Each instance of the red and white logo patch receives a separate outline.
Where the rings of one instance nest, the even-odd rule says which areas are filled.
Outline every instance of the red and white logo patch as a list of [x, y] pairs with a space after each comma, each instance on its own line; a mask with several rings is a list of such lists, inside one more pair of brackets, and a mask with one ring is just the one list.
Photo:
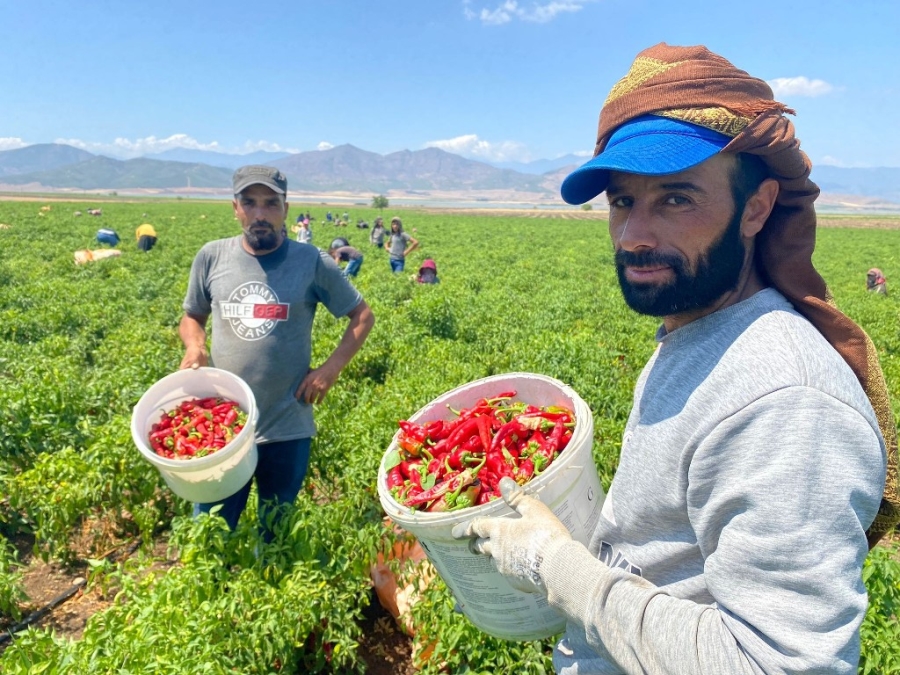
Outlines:
[[236, 335], [242, 339], [249, 341], [259, 340], [273, 331], [279, 321], [287, 321], [289, 314], [289, 304], [279, 303], [277, 296], [269, 286], [260, 282], [247, 282], [237, 287], [231, 294], [228, 301], [220, 303], [221, 317], [229, 322]]

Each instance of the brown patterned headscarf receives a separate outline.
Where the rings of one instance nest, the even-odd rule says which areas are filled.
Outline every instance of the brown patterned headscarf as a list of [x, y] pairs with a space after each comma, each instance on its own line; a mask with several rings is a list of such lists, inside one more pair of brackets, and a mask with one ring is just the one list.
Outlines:
[[900, 521], [900, 486], [897, 433], [885, 380], [873, 343], [863, 329], [838, 310], [825, 283], [812, 264], [816, 225], [814, 202], [820, 190], [810, 179], [811, 164], [796, 138], [791, 121], [785, 115], [795, 112], [773, 99], [772, 89], [762, 80], [753, 77], [702, 46], [678, 47], [661, 43], [639, 53], [627, 75], [613, 87], [601, 111], [594, 156], [603, 151], [612, 133], [622, 124], [640, 115], [655, 114], [685, 121], [723, 133], [733, 138], [721, 152], [753, 154], [761, 158], [780, 187], [775, 207], [756, 241], [756, 262], [761, 273], [817, 328], [854, 371], [875, 411], [888, 451], [887, 479], [879, 512], [867, 533], [870, 549]]

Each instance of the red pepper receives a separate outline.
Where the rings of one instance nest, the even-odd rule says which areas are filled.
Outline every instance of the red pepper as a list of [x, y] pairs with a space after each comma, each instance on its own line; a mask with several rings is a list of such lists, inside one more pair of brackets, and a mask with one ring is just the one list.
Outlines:
[[514, 478], [518, 484], [522, 485], [532, 478], [534, 474], [535, 466], [533, 460], [529, 459], [525, 459], [520, 462], [514, 473]]
[[470, 436], [478, 431], [478, 421], [474, 418], [470, 418], [465, 420], [462, 424], [455, 428], [449, 436], [434, 446], [433, 452], [436, 454], [439, 452], [447, 452], [454, 449], [458, 445], [466, 440]]
[[424, 443], [427, 436], [425, 429], [420, 425], [404, 420], [399, 421], [399, 426], [406, 436], [420, 443]]
[[497, 489], [485, 490], [483, 489], [480, 493], [476, 501], [476, 505], [482, 505], [494, 500], [500, 498], [500, 494], [495, 490]]
[[405, 482], [404, 476], [402, 474], [399, 466], [395, 466], [387, 472], [386, 483], [388, 489], [392, 489], [396, 487], [401, 487]]
[[438, 498], [445, 494], [459, 489], [474, 482], [475, 478], [475, 473], [471, 468], [464, 471], [448, 475], [443, 481], [432, 488], [406, 500], [405, 505], [409, 507], [428, 502]]
[[519, 435], [524, 434], [527, 430], [521, 423], [514, 419], [500, 427], [496, 434], [493, 438], [489, 447], [489, 451], [499, 450], [507, 439], [514, 435]]
[[491, 433], [492, 415], [483, 415], [476, 418], [477, 422], [478, 431], [482, 447], [486, 453], [490, 447], [492, 442]]
[[539, 446], [535, 451], [533, 455], [535, 466], [538, 471], [543, 471], [555, 458], [558, 452], [566, 427], [562, 422], [557, 422], [552, 432]]
[[552, 422], [561, 421], [564, 423], [569, 423], [572, 421], [571, 414], [567, 412], [558, 412], [554, 413], [541, 410], [525, 412], [517, 416], [520, 420], [535, 417], [542, 418]]
[[426, 439], [430, 439], [432, 442], [436, 442], [444, 438], [449, 435], [450, 431], [447, 427], [448, 425], [442, 420], [437, 420], [432, 422], [431, 422], [424, 425]]
[[495, 474], [499, 478], [506, 476], [513, 477], [512, 472], [512, 468], [505, 462], [503, 455], [498, 452], [487, 456], [485, 467], [486, 470]]
[[464, 456], [468, 456], [472, 453], [462, 445], [457, 447], [457, 449], [450, 453], [447, 457], [445, 461], [450, 470], [457, 471], [461, 470]]
[[429, 505], [426, 510], [430, 512], [439, 512], [450, 511], [475, 506], [482, 488], [481, 482], [476, 478], [472, 484], [468, 486], [462, 486], [456, 491], [446, 493]]
[[492, 402], [499, 402], [500, 400], [509, 399], [515, 397], [517, 393], [514, 389], [509, 391], [498, 394], [490, 399], [487, 399], [487, 401]]

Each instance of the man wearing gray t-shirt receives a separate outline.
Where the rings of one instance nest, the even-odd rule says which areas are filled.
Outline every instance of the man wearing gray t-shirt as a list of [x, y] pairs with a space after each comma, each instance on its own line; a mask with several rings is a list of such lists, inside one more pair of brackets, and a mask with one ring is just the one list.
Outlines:
[[861, 573], [868, 549], [896, 523], [896, 486], [884, 479], [896, 473], [896, 431], [875, 349], [864, 332], [837, 310], [813, 264], [816, 185], [809, 180], [810, 165], [770, 88], [706, 49], [659, 44], [638, 56], [630, 72], [612, 89], [602, 110], [595, 157], [564, 179], [560, 190], [566, 202], [579, 205], [606, 191], [616, 271], [625, 302], [636, 312], [661, 318], [656, 350], [638, 378], [617, 469], [588, 545], [573, 540], [561, 519], [524, 488], [504, 478], [500, 492], [519, 517], [479, 518], [454, 526], [453, 536], [471, 539], [472, 550], [488, 555], [515, 587], [540, 594], [567, 619], [566, 633], [554, 649], [553, 664], [560, 675], [741, 675], [856, 674], [860, 653], [860, 628], [868, 603]]
[[[287, 179], [276, 169], [265, 166], [240, 167], [233, 175], [234, 212], [244, 231], [237, 237], [209, 242], [203, 246], [193, 261], [179, 332], [185, 348], [181, 369], [211, 365], [235, 373], [247, 382], [254, 394], [259, 414], [256, 436], [259, 458], [256, 472], [261, 531], [268, 542], [273, 538], [272, 517], [277, 515], [277, 505], [294, 503], [308, 467], [311, 438], [315, 433], [312, 405], [321, 403], [343, 369], [362, 346], [374, 323], [374, 316], [366, 302], [328, 255], [314, 247], [289, 240], [285, 234]], [[317, 305], [322, 304], [335, 318], [346, 317], [350, 320], [337, 347], [321, 365], [311, 368], [311, 332]], [[251, 481], [235, 494], [223, 500], [220, 513], [234, 529], [250, 495]], [[206, 353], [208, 317], [212, 316], [211, 354]], [[207, 512], [217, 504], [196, 504], [194, 513]]]

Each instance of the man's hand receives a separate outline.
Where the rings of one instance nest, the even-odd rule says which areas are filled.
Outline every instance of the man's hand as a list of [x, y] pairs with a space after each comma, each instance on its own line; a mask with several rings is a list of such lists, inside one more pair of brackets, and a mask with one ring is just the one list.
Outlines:
[[524, 490], [510, 478], [503, 478], [499, 485], [502, 497], [521, 517], [517, 518], [477, 518], [471, 521], [457, 524], [452, 531], [452, 536], [458, 539], [474, 538], [469, 547], [475, 552], [490, 555], [499, 572], [504, 575], [513, 587], [526, 592], [547, 593], [541, 574], [541, 564], [553, 555], [562, 545], [571, 540], [569, 531], [547, 506], [535, 498], [525, 494]]
[[208, 365], [208, 354], [205, 347], [188, 347], [179, 367], [181, 369], [205, 367]]
[[334, 384], [340, 372], [330, 367], [326, 363], [319, 367], [310, 371], [302, 381], [295, 394], [296, 398], [309, 404], [318, 404], [323, 401], [327, 393]]

